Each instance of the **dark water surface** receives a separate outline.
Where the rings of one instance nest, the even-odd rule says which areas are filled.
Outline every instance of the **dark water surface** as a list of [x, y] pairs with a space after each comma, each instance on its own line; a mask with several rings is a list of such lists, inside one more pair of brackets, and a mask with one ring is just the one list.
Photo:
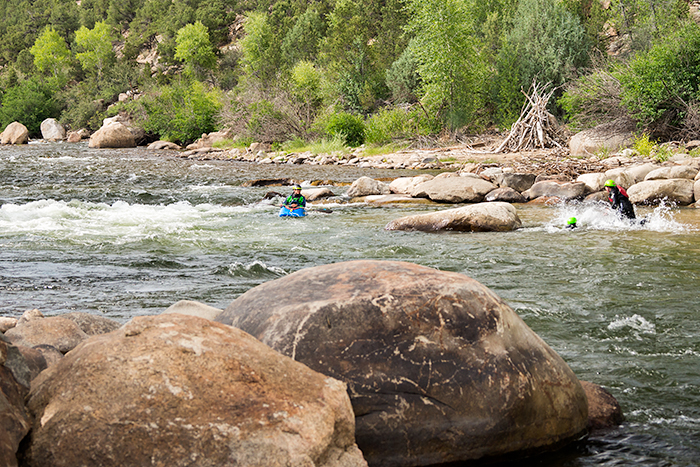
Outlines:
[[[650, 219], [646, 228], [631, 228], [596, 206], [574, 205], [555, 207], [516, 206], [525, 227], [509, 233], [450, 233], [386, 232], [383, 225], [396, 217], [453, 206], [372, 207], [364, 204], [332, 204], [333, 213], [312, 212], [304, 219], [279, 218], [273, 205], [260, 201], [267, 191], [289, 192], [288, 188], [242, 188], [244, 181], [261, 178], [286, 178], [351, 182], [364, 174], [375, 178], [413, 175], [417, 172], [309, 166], [266, 166], [243, 163], [186, 160], [153, 155], [143, 150], [90, 150], [83, 144], [37, 144], [21, 147], [0, 147], [0, 316], [20, 316], [26, 309], [37, 308], [48, 316], [77, 310], [99, 314], [124, 322], [135, 316], [157, 314], [178, 300], [190, 298], [222, 309], [247, 289], [306, 267], [357, 259], [402, 260], [469, 275], [495, 291], [551, 346], [566, 360], [580, 379], [606, 386], [620, 402], [627, 418], [623, 426], [562, 452], [517, 463], [521, 465], [582, 466], [700, 466], [700, 208], [637, 208]], [[582, 227], [573, 232], [561, 228], [572, 214]], [[347, 188], [330, 187], [338, 196]]]

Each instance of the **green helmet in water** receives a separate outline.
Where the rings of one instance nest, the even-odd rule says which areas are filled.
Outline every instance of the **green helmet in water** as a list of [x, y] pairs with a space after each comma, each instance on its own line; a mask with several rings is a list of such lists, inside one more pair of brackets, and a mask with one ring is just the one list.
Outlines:
[[577, 223], [577, 219], [574, 217], [568, 218], [567, 225], [575, 225]]
[[615, 187], [616, 185], [616, 184], [613, 179], [608, 179], [604, 184], [605, 187]]

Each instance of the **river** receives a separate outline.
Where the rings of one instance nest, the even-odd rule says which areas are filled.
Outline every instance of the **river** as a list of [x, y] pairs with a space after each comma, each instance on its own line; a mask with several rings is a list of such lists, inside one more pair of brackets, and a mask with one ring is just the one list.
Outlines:
[[[98, 314], [124, 322], [135, 316], [157, 314], [179, 300], [189, 298], [221, 309], [250, 288], [306, 267], [358, 259], [402, 260], [465, 274], [484, 284], [509, 303], [528, 325], [565, 359], [580, 379], [603, 385], [619, 400], [627, 419], [620, 428], [594, 435], [579, 446], [517, 464], [557, 466], [699, 466], [700, 460], [700, 209], [667, 207], [636, 209], [650, 220], [643, 228], [628, 226], [600, 207], [574, 204], [553, 207], [516, 205], [524, 228], [506, 233], [428, 233], [384, 231], [385, 224], [396, 217], [453, 206], [382, 206], [340, 203], [325, 205], [332, 213], [311, 210], [304, 219], [278, 218], [274, 205], [261, 201], [267, 190], [289, 193], [289, 187], [251, 188], [241, 186], [247, 180], [266, 178], [351, 182], [363, 175], [375, 178], [413, 175], [417, 172], [323, 166], [263, 165], [239, 162], [195, 161], [153, 154], [143, 149], [93, 150], [83, 143], [34, 143], [19, 147], [0, 147], [0, 315], [18, 317], [27, 309], [38, 308], [46, 317], [74, 311]], [[573, 231], [562, 228], [571, 215], [578, 217], [580, 227]], [[341, 196], [347, 187], [333, 186], [332, 191]]]

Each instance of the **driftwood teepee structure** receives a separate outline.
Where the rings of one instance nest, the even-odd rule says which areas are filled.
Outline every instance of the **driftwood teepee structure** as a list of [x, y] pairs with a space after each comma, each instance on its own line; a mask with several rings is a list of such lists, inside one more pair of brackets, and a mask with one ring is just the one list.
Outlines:
[[[547, 104], [556, 88], [548, 91], [543, 90], [534, 82], [530, 96], [523, 92], [527, 99], [520, 116], [516, 122], [512, 125], [510, 133], [494, 152], [497, 153], [549, 148], [561, 148], [566, 142], [566, 133], [558, 124], [555, 117], [547, 111]], [[549, 86], [545, 85], [545, 89]]]

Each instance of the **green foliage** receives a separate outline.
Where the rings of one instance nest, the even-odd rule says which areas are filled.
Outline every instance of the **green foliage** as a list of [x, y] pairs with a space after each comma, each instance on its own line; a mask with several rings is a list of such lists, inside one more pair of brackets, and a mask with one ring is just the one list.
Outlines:
[[614, 0], [610, 2], [608, 23], [617, 29], [619, 37], [628, 37], [627, 45], [629, 50], [629, 54], [633, 55], [637, 52], [647, 50], [653, 45], [655, 41], [664, 37], [670, 32], [677, 30], [688, 17], [689, 9], [687, 0]]
[[336, 76], [337, 90], [345, 109], [355, 112], [367, 113], [373, 111], [381, 101], [389, 98], [389, 91], [385, 83], [384, 72], [398, 57], [405, 48], [406, 41], [403, 32], [407, 12], [403, 9], [402, 0], [388, 0], [381, 2], [369, 0], [338, 0], [328, 18], [328, 32], [322, 43], [321, 62]]
[[309, 143], [298, 138], [285, 142], [282, 146], [282, 150], [289, 152], [310, 152], [315, 155], [322, 154], [344, 154], [348, 153], [347, 144], [343, 135], [336, 135], [329, 138], [322, 138], [316, 141]]
[[221, 106], [221, 94], [215, 90], [207, 90], [202, 82], [194, 81], [190, 83], [178, 81], [169, 86], [166, 86], [139, 100], [146, 114], [144, 129], [157, 135], [162, 139], [182, 144], [192, 142], [202, 135], [216, 130], [216, 123], [219, 110]]
[[290, 64], [294, 64], [302, 60], [310, 61], [316, 58], [318, 52], [319, 44], [325, 32], [325, 24], [317, 8], [310, 6], [302, 15], [298, 17], [294, 25], [284, 38], [282, 45], [282, 52], [284, 57]]
[[[506, 38], [506, 44], [502, 50], [509, 56], [501, 62], [498, 70], [499, 74], [512, 74], [510, 68], [517, 66], [520, 81], [516, 88], [529, 89], [533, 82], [548, 83], [554, 86], [560, 86], [569, 78], [574, 76], [579, 68], [588, 64], [588, 52], [590, 45], [587, 34], [578, 17], [566, 9], [562, 2], [547, 0], [520, 0], [516, 14], [513, 19], [514, 25]], [[506, 101], [500, 103], [503, 113], [513, 115], [515, 111], [515, 88], [501, 90], [501, 96], [507, 96]], [[506, 79], [513, 86], [515, 79]], [[517, 106], [518, 113], [522, 104]]]
[[400, 139], [408, 139], [420, 135], [427, 135], [439, 131], [439, 127], [438, 122], [429, 119], [418, 106], [409, 109], [403, 108], [383, 109], [369, 117], [365, 123], [365, 133], [366, 137], [365, 142], [373, 144], [385, 144]]
[[89, 73], [95, 73], [100, 77], [106, 67], [111, 64], [115, 57], [112, 48], [112, 31], [110, 26], [106, 22], [102, 21], [95, 24], [91, 30], [83, 26], [76, 32], [75, 41], [78, 48], [81, 51], [76, 54], [76, 57], [85, 71]]
[[37, 69], [44, 73], [49, 73], [55, 78], [59, 78], [64, 77], [70, 64], [71, 54], [63, 38], [52, 27], [47, 26], [31, 48], [30, 51], [34, 57], [34, 63]]
[[105, 105], [103, 99], [98, 98], [97, 81], [95, 77], [84, 80], [60, 93], [62, 101], [66, 103], [66, 108], [62, 113], [60, 118], [61, 122], [71, 128], [75, 129], [86, 128], [92, 131], [99, 129], [105, 116]]
[[649, 135], [646, 133], [644, 133], [640, 136], [635, 136], [633, 145], [633, 149], [641, 155], [646, 157], [650, 156], [650, 155], [656, 144], [654, 141], [651, 141]]
[[362, 145], [365, 140], [365, 126], [361, 117], [345, 112], [338, 112], [324, 116], [319, 123], [322, 125], [324, 134], [332, 138], [338, 137], [343, 138], [346, 144], [354, 147]]
[[243, 53], [242, 62], [245, 75], [250, 79], [260, 82], [268, 82], [276, 79], [281, 59], [279, 51], [275, 46], [273, 38], [274, 34], [265, 14], [256, 12], [252, 12], [247, 16], [244, 28], [247, 35], [240, 42]]
[[462, 0], [410, 0], [409, 5], [412, 14], [407, 27], [408, 31], [413, 34], [413, 39], [409, 45], [418, 63], [418, 72], [423, 83], [423, 93], [422, 100], [427, 107], [441, 116], [447, 127], [452, 130], [473, 122], [477, 119], [477, 111], [483, 107], [485, 95], [484, 83], [487, 67], [478, 43], [473, 34], [474, 30], [470, 15], [470, 4]]
[[420, 80], [418, 72], [418, 62], [414, 56], [411, 48], [407, 48], [386, 72], [386, 83], [391, 92], [394, 103], [416, 102], [419, 90]]
[[689, 105], [700, 98], [700, 28], [691, 22], [658, 43], [646, 53], [637, 55], [620, 77], [622, 88], [622, 103], [629, 111], [632, 117], [644, 124], [651, 126], [656, 134], [666, 136], [677, 128], [683, 126]]
[[2, 104], [0, 108], [0, 127], [4, 128], [9, 124], [16, 121], [25, 125], [32, 136], [40, 135], [40, 123], [47, 118], [58, 118], [61, 109], [59, 104], [54, 97], [55, 89], [40, 77], [36, 77], [16, 84], [16, 85], [6, 90], [2, 96]]
[[566, 90], [558, 101], [558, 105], [564, 110], [571, 128], [575, 130], [590, 128], [626, 115], [626, 110], [622, 107], [621, 98], [620, 69], [612, 66], [610, 70], [602, 69], [597, 69], [592, 72], [567, 83]]
[[196, 76], [201, 76], [203, 70], [212, 70], [216, 65], [216, 56], [209, 38], [208, 29], [199, 20], [193, 24], [189, 24], [178, 30], [176, 37], [176, 42], [175, 59], [185, 62], [186, 66], [186, 71], [190, 74]]

